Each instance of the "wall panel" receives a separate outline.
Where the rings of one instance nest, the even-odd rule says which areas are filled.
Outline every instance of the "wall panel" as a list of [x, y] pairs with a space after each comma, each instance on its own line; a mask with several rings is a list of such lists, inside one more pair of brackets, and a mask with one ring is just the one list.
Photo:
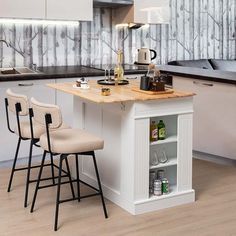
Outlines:
[[36, 63], [40, 66], [65, 65], [78, 65], [82, 64], [89, 65], [115, 63], [117, 55], [113, 52], [118, 49], [123, 49], [126, 63], [133, 63], [135, 59], [135, 54], [140, 47], [149, 47], [157, 51], [157, 57], [154, 63], [159, 64], [164, 64], [168, 61], [175, 60], [182, 60], [206, 58], [227, 59], [236, 59], [236, 0], [170, 0], [170, 12], [171, 17], [169, 25], [152, 25], [148, 28], [143, 28], [136, 30], [117, 28], [114, 24], [113, 20], [114, 10], [110, 9], [94, 9], [94, 22], [81, 22], [79, 26], [54, 26], [7, 24], [0, 24], [0, 38], [7, 40], [15, 50], [8, 48], [2, 43], [0, 45], [0, 67], [17, 66], [28, 66], [32, 63]]

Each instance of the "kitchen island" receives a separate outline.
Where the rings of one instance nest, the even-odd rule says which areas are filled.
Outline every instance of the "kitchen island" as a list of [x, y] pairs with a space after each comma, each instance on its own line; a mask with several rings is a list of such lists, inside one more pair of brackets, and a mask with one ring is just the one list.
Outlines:
[[[195, 193], [192, 187], [192, 129], [193, 107], [193, 93], [175, 91], [171, 94], [159, 95], [149, 95], [133, 91], [133, 88], [139, 86], [139, 80], [131, 81], [129, 85], [111, 87], [111, 96], [101, 96], [101, 86], [94, 81], [89, 81], [90, 89], [84, 90], [73, 87], [73, 83], [67, 83], [49, 84], [48, 86], [57, 90], [70, 94], [74, 97], [74, 126], [91, 132], [103, 138], [105, 142], [104, 150], [97, 152], [97, 158], [105, 197], [134, 215], [157, 210], [195, 201]], [[149, 172], [155, 170], [161, 170], [165, 170], [165, 176], [168, 180], [170, 185], [170, 194], [159, 196], [155, 196], [149, 193]], [[92, 185], [96, 186], [95, 177], [90, 158], [82, 156], [80, 164], [80, 176], [82, 180]], [[166, 126], [167, 136], [165, 140], [161, 140], [154, 142], [150, 142], [150, 125], [152, 121], [157, 121], [163, 120]], [[153, 157], [153, 152], [164, 152], [168, 158], [167, 163], [154, 164], [150, 161]]]

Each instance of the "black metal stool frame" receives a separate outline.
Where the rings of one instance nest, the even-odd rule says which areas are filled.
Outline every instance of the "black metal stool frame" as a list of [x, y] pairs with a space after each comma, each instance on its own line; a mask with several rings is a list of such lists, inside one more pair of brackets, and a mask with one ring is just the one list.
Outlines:
[[[42, 166], [40, 165], [36, 165], [32, 166], [31, 164], [32, 160], [32, 156], [33, 146], [40, 147], [40, 146], [36, 144], [38, 143], [39, 139], [34, 138], [33, 131], [33, 125], [31, 117], [32, 117], [32, 111], [31, 107], [29, 110], [30, 122], [31, 135], [31, 139], [22, 137], [21, 130], [20, 121], [20, 117], [19, 113], [22, 111], [21, 104], [16, 102], [15, 107], [17, 124], [18, 132], [18, 136], [19, 136], [16, 150], [13, 163], [9, 181], [7, 191], [10, 192], [14, 175], [15, 172], [20, 171], [27, 170], [26, 186], [25, 193], [24, 203], [24, 207], [27, 207], [28, 201], [29, 184], [35, 182], [37, 182], [37, 180], [30, 180], [30, 175], [31, 169], [39, 168]], [[30, 140], [30, 149], [29, 153], [28, 166], [26, 167], [16, 168], [16, 165], [18, 157], [21, 141], [27, 141]], [[59, 168], [59, 167], [53, 163], [53, 159], [51, 155], [51, 162], [50, 164], [46, 164], [43, 166], [50, 166], [51, 168], [52, 173], [52, 177], [47, 178], [43, 178], [42, 181], [52, 180], [54, 185], [55, 183], [55, 179], [59, 178], [54, 176], [54, 168], [60, 169]], [[8, 107], [9, 107], [8, 99], [6, 97], [5, 100], [5, 105], [7, 124], [8, 129], [11, 133], [15, 133], [11, 128], [10, 124], [9, 113]], [[68, 168], [67, 171], [63, 170], [61, 171], [66, 174], [67, 175], [65, 175], [61, 177], [66, 177], [69, 175], [70, 171]]]
[[[52, 119], [51, 114], [46, 114], [45, 117], [46, 130], [48, 145], [48, 151], [44, 151], [44, 152], [39, 173], [34, 195], [31, 207], [31, 214], [34, 210], [34, 208], [37, 196], [38, 190], [44, 188], [55, 186], [54, 184], [44, 186], [40, 186], [40, 182], [42, 181], [41, 177], [44, 166], [45, 159], [46, 155], [46, 153], [51, 153], [49, 154], [53, 156], [56, 155], [60, 155], [59, 164], [59, 175], [57, 187], [56, 206], [55, 212], [54, 231], [58, 231], [58, 223], [59, 205], [62, 203], [77, 200], [78, 200], [79, 203], [81, 199], [95, 196], [100, 195], [102, 203], [105, 218], [108, 218], [105, 202], [104, 198], [100, 179], [94, 151], [79, 153], [69, 153], [65, 154], [53, 153], [51, 150], [50, 137], [49, 126], [52, 122]], [[92, 156], [95, 170], [98, 184], [98, 188], [96, 188], [85, 182], [79, 179], [79, 165], [78, 156], [80, 155], [87, 155]], [[69, 163], [68, 165], [68, 159], [66, 158], [70, 155], [75, 155], [76, 165], [76, 179], [72, 179], [70, 175], [70, 180], [65, 182], [61, 182], [62, 172], [62, 168], [63, 160], [65, 160], [68, 167]], [[73, 196], [73, 198], [66, 199], [62, 200], [60, 198], [61, 185], [70, 183], [71, 186], [73, 182], [77, 182], [77, 192], [78, 196], [77, 197]], [[87, 195], [81, 196], [80, 191], [80, 183], [81, 183], [92, 189], [96, 191], [96, 193]]]

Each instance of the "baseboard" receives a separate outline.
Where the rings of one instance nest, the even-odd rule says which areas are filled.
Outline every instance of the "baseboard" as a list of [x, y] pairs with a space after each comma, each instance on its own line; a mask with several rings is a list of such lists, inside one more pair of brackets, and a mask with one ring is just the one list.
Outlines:
[[180, 205], [182, 205], [195, 202], [195, 191], [193, 190], [188, 190], [190, 191], [181, 192], [177, 193], [173, 196], [168, 197], [167, 195], [166, 198], [153, 200], [152, 199], [148, 199], [144, 201], [136, 203], [135, 206], [135, 215], [151, 212], [156, 211], [163, 209], [174, 207]]
[[212, 162], [218, 164], [230, 166], [236, 166], [236, 160], [231, 159], [215, 155], [210, 154], [197, 151], [193, 151], [193, 158], [202, 160]]

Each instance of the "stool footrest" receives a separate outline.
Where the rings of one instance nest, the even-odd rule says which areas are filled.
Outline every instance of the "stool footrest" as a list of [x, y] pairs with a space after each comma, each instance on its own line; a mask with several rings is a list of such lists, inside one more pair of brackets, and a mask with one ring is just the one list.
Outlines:
[[[46, 178], [43, 178], [39, 181], [45, 181], [54, 179], [58, 179], [59, 177], [59, 176], [55, 176], [54, 178], [50, 177]], [[30, 180], [29, 183], [33, 183], [38, 181], [37, 180]], [[68, 177], [68, 175], [65, 175], [61, 176], [63, 178], [64, 177]], [[55, 186], [57, 185], [56, 183]]]
[[90, 195], [80, 196], [82, 197], [78, 198], [79, 197], [73, 198], [62, 200], [59, 201], [59, 204], [71, 201], [82, 199], [96, 196], [100, 195], [102, 193], [98, 192], [100, 193], [88, 194]]
[[[98, 192], [99, 192], [99, 189], [96, 188], [85, 182], [81, 180], [78, 181], [85, 185], [89, 187]], [[54, 184], [47, 185], [41, 186], [39, 186], [38, 189], [48, 188], [49, 187], [57, 186], [58, 184], [56, 183]], [[62, 183], [60, 184], [67, 184], [73, 182], [77, 182], [77, 180], [75, 179], [71, 181], [60, 182]], [[52, 179], [52, 177], [48, 177], [50, 178], [46, 178], [39, 180], [41, 181], [48, 180]], [[63, 175], [65, 176], [60, 176], [63, 177], [68, 177], [68, 175]], [[37, 182], [37, 180], [33, 180], [33, 182]], [[55, 177], [55, 178], [59, 178], [57, 177], [59, 176]]]
[[[79, 183], [80, 182], [85, 185], [89, 187], [98, 192], [99, 192], [99, 190], [91, 185], [79, 179]], [[78, 180], [73, 180], [73, 182], [76, 182]]]
[[[53, 164], [53, 166], [59, 170], [59, 167], [57, 165]], [[68, 174], [68, 172], [62, 169], [62, 172], [66, 174]]]
[[[28, 170], [28, 167], [24, 167], [20, 168], [15, 168], [14, 171], [17, 171]], [[39, 165], [35, 165], [37, 166], [32, 166], [29, 168], [33, 169], [35, 168], [39, 168], [42, 166]], [[51, 166], [51, 164], [45, 164], [44, 166], [46, 167], [47, 166]]]
[[[55, 184], [51, 184], [47, 185], [39, 186], [38, 189], [48, 188], [49, 187], [53, 187], [58, 185], [56, 182]], [[60, 185], [71, 183], [71, 181], [66, 181], [64, 182], [59, 183], [62, 184]], [[69, 177], [67, 176], [60, 176], [63, 177]], [[74, 182], [73, 180], [72, 182]]]

